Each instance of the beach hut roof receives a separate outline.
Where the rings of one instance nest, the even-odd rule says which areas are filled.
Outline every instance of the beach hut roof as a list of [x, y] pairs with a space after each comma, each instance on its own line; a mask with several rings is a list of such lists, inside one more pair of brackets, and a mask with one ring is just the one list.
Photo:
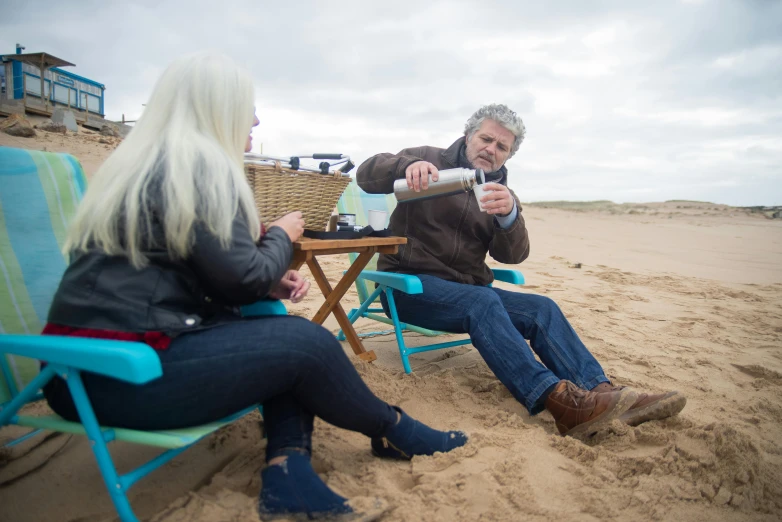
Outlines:
[[53, 67], [75, 66], [75, 64], [49, 54], [41, 52], [40, 53], [7, 54], [2, 56], [3, 60], [14, 60], [26, 63], [40, 68], [43, 66], [44, 70]]

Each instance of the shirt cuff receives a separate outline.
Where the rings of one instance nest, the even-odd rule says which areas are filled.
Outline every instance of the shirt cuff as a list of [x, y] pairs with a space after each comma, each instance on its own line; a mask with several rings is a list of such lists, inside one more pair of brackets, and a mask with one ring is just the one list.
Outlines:
[[508, 215], [504, 216], [494, 215], [496, 220], [501, 229], [506, 229], [510, 228], [515, 221], [518, 214], [518, 209], [514, 200], [514, 206], [512, 210]]

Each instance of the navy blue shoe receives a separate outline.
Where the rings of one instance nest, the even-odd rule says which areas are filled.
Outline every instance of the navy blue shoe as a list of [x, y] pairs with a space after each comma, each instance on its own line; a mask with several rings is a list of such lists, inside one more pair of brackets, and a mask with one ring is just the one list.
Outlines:
[[259, 512], [263, 515], [287, 515], [302, 514], [311, 519], [352, 513], [353, 511], [346, 503], [346, 499], [333, 492], [320, 478], [312, 467], [309, 456], [299, 453], [293, 453], [288, 455], [287, 459], [281, 464], [268, 466], [261, 472], [262, 486], [259, 503]]
[[417, 455], [432, 455], [436, 452], [446, 452], [464, 445], [468, 441], [467, 435], [460, 431], [441, 431], [435, 430], [410, 417], [399, 408], [395, 408], [401, 415], [401, 420], [396, 424], [388, 429], [385, 436], [371, 438], [372, 453], [378, 457], [408, 460]]

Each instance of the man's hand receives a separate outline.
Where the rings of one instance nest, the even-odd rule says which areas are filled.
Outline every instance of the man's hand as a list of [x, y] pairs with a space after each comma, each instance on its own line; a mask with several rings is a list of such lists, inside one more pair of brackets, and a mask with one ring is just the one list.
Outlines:
[[283, 229], [289, 237], [292, 243], [299, 239], [303, 232], [305, 223], [301, 211], [295, 211], [284, 216], [269, 224], [269, 227], [277, 226]]
[[306, 296], [311, 284], [298, 272], [290, 269], [283, 277], [278, 285], [269, 295], [271, 297], [275, 299], [290, 299], [292, 303], [298, 303]]
[[484, 186], [487, 192], [481, 199], [481, 201], [488, 214], [494, 214], [502, 216], [508, 215], [513, 209], [515, 202], [508, 188], [502, 184], [496, 183], [486, 183]]
[[437, 168], [432, 163], [425, 161], [418, 161], [408, 166], [405, 171], [408, 188], [419, 193], [421, 189], [425, 190], [428, 188], [429, 180], [429, 174], [431, 173], [432, 177], [432, 181], [438, 181], [439, 177]]

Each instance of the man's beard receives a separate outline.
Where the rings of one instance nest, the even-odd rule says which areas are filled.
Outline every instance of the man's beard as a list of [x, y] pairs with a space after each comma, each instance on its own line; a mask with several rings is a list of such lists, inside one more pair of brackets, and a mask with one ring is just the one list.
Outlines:
[[496, 170], [495, 167], [494, 159], [490, 156], [480, 153], [479, 153], [475, 160], [470, 161], [473, 167], [473, 168], [477, 168], [475, 163], [478, 159], [482, 159], [491, 166], [484, 170], [488, 172], [492, 172]]

